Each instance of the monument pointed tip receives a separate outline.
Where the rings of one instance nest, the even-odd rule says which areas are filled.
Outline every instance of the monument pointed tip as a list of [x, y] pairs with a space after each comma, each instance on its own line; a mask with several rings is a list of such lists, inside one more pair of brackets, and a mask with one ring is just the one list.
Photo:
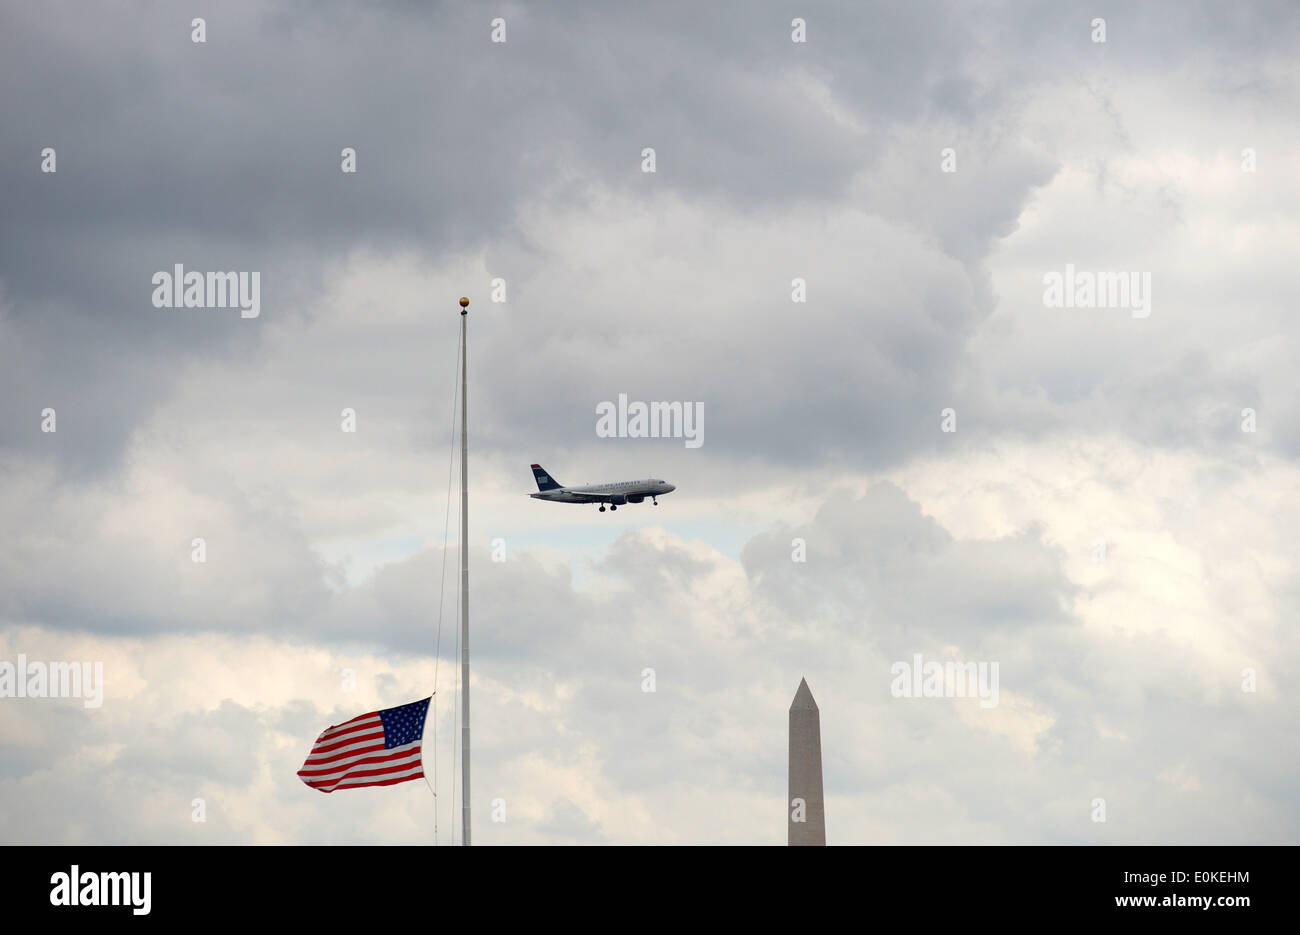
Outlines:
[[810, 689], [805, 678], [802, 678], [791, 706], [792, 710], [796, 708], [817, 710], [817, 706]]

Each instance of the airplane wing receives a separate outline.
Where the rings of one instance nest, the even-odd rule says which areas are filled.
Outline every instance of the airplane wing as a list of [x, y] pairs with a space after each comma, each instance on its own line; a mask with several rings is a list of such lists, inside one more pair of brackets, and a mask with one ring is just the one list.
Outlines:
[[586, 503], [608, 503], [619, 506], [631, 503], [640, 503], [645, 499], [645, 495], [630, 495], [618, 493], [605, 494], [584, 493], [576, 493], [572, 495], [580, 499], [572, 499], [567, 502]]
[[611, 502], [614, 498], [610, 495], [606, 495], [582, 493], [583, 494], [572, 494], [573, 499], [567, 502], [586, 503], [592, 503]]

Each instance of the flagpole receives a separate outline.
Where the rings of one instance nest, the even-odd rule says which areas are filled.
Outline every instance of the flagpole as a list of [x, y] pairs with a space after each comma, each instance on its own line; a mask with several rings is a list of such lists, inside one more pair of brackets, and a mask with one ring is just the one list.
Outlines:
[[462, 430], [461, 475], [461, 646], [462, 777], [462, 846], [471, 846], [470, 714], [469, 621], [468, 558], [468, 497], [467, 474], [467, 332], [466, 328], [469, 299], [463, 296], [460, 300], [462, 321], [461, 362], [462, 383], [461, 392], [462, 407], [461, 420]]

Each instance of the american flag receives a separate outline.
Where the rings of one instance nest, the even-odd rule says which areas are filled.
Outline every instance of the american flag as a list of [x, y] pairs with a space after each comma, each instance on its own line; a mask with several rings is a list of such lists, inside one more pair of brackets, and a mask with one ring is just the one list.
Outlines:
[[341, 724], [329, 727], [320, 734], [298, 774], [304, 783], [325, 793], [341, 788], [390, 785], [423, 777], [421, 744], [430, 697], [420, 701], [359, 716]]

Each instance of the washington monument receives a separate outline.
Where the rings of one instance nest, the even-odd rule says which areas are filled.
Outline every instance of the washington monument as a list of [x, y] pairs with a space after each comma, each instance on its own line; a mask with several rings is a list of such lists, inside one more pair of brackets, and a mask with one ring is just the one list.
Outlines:
[[787, 812], [788, 828], [788, 846], [822, 846], [826, 845], [819, 712], [805, 678], [801, 681], [789, 711], [789, 762]]

